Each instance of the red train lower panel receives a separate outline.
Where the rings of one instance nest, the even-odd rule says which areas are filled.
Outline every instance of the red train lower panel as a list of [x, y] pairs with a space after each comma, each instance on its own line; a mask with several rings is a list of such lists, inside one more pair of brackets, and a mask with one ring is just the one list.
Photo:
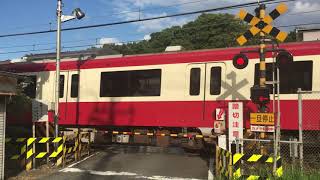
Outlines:
[[[200, 101], [196, 102], [183, 101], [177, 102], [167, 102], [92, 102], [70, 103], [60, 103], [60, 120], [59, 124], [64, 125], [80, 125], [84, 126], [88, 125], [93, 126], [151, 126], [174, 127], [208, 127], [212, 128], [215, 117], [215, 108], [227, 108], [227, 101], [212, 101], [204, 103]], [[298, 130], [298, 102], [293, 100], [283, 100], [281, 103], [281, 129], [294, 130]], [[304, 109], [304, 121], [309, 124], [304, 124], [304, 129], [309, 130], [320, 130], [320, 116], [317, 116], [320, 106], [320, 102], [317, 100], [305, 100], [303, 104], [309, 109]], [[249, 112], [256, 112], [256, 106], [249, 101], [244, 101], [244, 113], [245, 127], [249, 128]]]

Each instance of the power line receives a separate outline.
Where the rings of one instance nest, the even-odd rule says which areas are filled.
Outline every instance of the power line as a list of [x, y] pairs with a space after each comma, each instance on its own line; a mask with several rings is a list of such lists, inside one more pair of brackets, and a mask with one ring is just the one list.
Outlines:
[[304, 26], [315, 25], [319, 25], [320, 23], [320, 22], [315, 22], [311, 23], [304, 23], [298, 24], [284, 25], [276, 26], [279, 27], [295, 27]]
[[[48, 48], [46, 49], [38, 49], [28, 50], [18, 51], [4, 52], [0, 53], [1, 54], [10, 54], [25, 53], [41, 51], [48, 50], [53, 50], [56, 48]], [[71, 49], [83, 47], [86, 47], [101, 46], [106, 44], [97, 43], [93, 43], [95, 44], [90, 44], [71, 46], [62, 46], [62, 49]], [[310, 25], [316, 25], [320, 24], [320, 22], [313, 22], [309, 23], [292, 24], [288, 25], [281, 25], [277, 26], [278, 28], [283, 27], [294, 27]], [[137, 40], [125, 41], [123, 41], [115, 43], [116, 44], [124, 44], [137, 42], [144, 41], [141, 39]], [[203, 26], [192, 27], [188, 27], [184, 29], [183, 30], [187, 29], [191, 29], [207, 27], [212, 27], [212, 25], [201, 25]], [[216, 26], [220, 26], [228, 23], [221, 23], [219, 24], [214, 25]], [[82, 41], [84, 42], [87, 40], [79, 40], [74, 42], [78, 42]], [[49, 43], [47, 44], [51, 44], [53, 43]], [[182, 30], [183, 29], [181, 29], [178, 31]], [[91, 39], [93, 39], [92, 37]], [[69, 42], [71, 42], [70, 40]]]
[[[8, 49], [17, 48], [30, 47], [43, 46], [50, 45], [54, 45], [57, 43], [53, 42], [49, 42], [47, 43], [39, 43], [31, 44], [17, 45], [13, 45], [0, 47], [0, 49]], [[61, 44], [70, 44], [80, 42], [86, 42], [95, 40], [97, 44], [98, 40], [104, 39], [103, 38], [104, 36], [100, 37], [96, 37], [84, 39], [75, 40], [65, 41]], [[126, 33], [126, 35], [142, 35], [149, 34], [144, 32], [145, 33], [140, 32], [142, 33]], [[121, 37], [124, 35], [120, 33], [117, 34], [113, 34], [112, 37]], [[207, 26], [209, 25], [204, 25]], [[151, 33], [150, 31], [149, 33]], [[105, 36], [107, 36], [106, 34]]]
[[181, 6], [189, 4], [202, 3], [200, 2], [209, 1], [207, 0], [199, 0], [195, 1], [189, 1], [187, 2], [174, 4], [166, 6], [157, 7], [141, 9], [131, 11], [127, 11], [116, 13], [111, 13], [107, 15], [101, 16], [93, 16], [93, 18], [106, 17], [108, 16], [125, 14], [136, 13], [145, 12], [153, 10], [158, 10], [167, 9], [173, 7]]
[[[199, 0], [195, 1], [191, 1], [182, 3], [173, 4], [168, 6], [164, 6], [155, 8], [156, 7], [151, 8], [139, 9], [140, 10], [127, 11], [115, 13], [111, 13], [103, 16], [91, 16], [91, 18], [95, 18], [108, 17], [116, 15], [127, 14], [140, 12], [145, 12], [153, 10], [160, 10], [169, 8], [174, 7], [182, 6], [184, 5], [191, 4], [200, 3], [204, 1], [209, 1], [207, 0]], [[23, 28], [24, 29], [36, 26], [42, 26], [49, 25], [50, 27], [50, 31], [52, 28], [52, 24], [54, 24], [54, 21], [47, 23], [38, 24], [23, 26], [10, 27], [9, 29], [19, 29]]]
[[[62, 31], [68, 31], [84, 29], [95, 28], [101, 27], [118, 25], [125, 24], [140, 22], [147, 21], [155, 20], [174, 17], [190, 15], [203, 13], [217, 11], [233, 9], [255, 5], [258, 3], [256, 2], [250, 2], [252, 3], [247, 3], [229, 6], [222, 7], [210, 9], [195, 11], [182, 13], [178, 13], [169, 15], [160, 16], [148, 18], [139, 19], [133, 20], [123, 21], [108, 23], [91, 25], [66, 28], [62, 29]], [[56, 30], [47, 30], [45, 31], [38, 31], [32, 32], [18, 33], [10, 34], [0, 35], [0, 38], [7, 37], [23, 36], [27, 35], [42, 34], [56, 32]], [[259, 3], [263, 3], [274, 2], [280, 2], [277, 0], [266, 0]], [[292, 1], [296, 1], [294, 0], [287, 0], [286, 2]]]
[[10, 54], [25, 53], [35, 52], [42, 51], [48, 51], [55, 50], [55, 46], [54, 48], [50, 48], [40, 49], [29, 50], [15, 51], [4, 52], [0, 52], [1, 55], [6, 54]]
[[[20, 51], [2, 52], [0, 54], [9, 54], [26, 53], [37, 52], [41, 51], [50, 50], [55, 50], [55, 48], [47, 48], [45, 49], [38, 49], [30, 50]], [[73, 46], [63, 46], [62, 49], [72, 49], [84, 47], [87, 47], [102, 46], [106, 44], [96, 43], [94, 44], [89, 44]], [[314, 22], [312, 23], [303, 23], [299, 24], [281, 25], [276, 27], [295, 27], [309, 25], [316, 25], [320, 24], [320, 22]], [[125, 44], [139, 42], [144, 41], [141, 39], [137, 39], [139, 40], [124, 41], [116, 43], [117, 44]], [[209, 27], [211, 25], [205, 25]], [[203, 27], [205, 27], [204, 25]]]
[[294, 13], [287, 14], [290, 15], [295, 15], [306, 14], [311, 13], [320, 12], [320, 9], [318, 10], [306, 11]]

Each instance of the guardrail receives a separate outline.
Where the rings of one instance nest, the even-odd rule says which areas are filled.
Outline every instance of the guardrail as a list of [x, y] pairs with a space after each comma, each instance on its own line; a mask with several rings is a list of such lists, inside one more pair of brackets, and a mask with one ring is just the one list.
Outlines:
[[[17, 148], [13, 148], [17, 151], [5, 158], [9, 160], [15, 160], [20, 161], [24, 168], [28, 171], [35, 167], [35, 159], [43, 159], [48, 158], [53, 160], [56, 166], [65, 166], [67, 155], [69, 159], [69, 157], [73, 156], [75, 161], [81, 159], [82, 152], [85, 152], [88, 156], [90, 153], [90, 133], [81, 133], [75, 132], [74, 138], [67, 138], [67, 136], [57, 137], [56, 138], [50, 137], [25, 138], [6, 138], [6, 144], [10, 144], [15, 146]], [[49, 144], [50, 147], [48, 151], [44, 151], [40, 148], [33, 146], [39, 144]]]
[[[246, 153], [248, 154], [238, 153], [232, 153], [217, 146], [216, 149], [216, 175], [226, 179], [262, 179], [266, 178], [265, 173], [259, 174], [251, 174], [251, 172], [244, 173], [244, 171], [255, 169], [256, 167], [261, 168], [265, 168], [263, 165], [269, 164], [272, 166], [274, 160], [273, 155], [252, 154]], [[281, 177], [283, 174], [282, 161], [280, 155], [276, 160], [276, 172], [273, 172], [271, 167], [271, 173], [267, 173], [270, 175], [274, 175], [276, 177]], [[247, 164], [247, 167], [242, 167]], [[267, 170], [267, 168], [262, 170]]]

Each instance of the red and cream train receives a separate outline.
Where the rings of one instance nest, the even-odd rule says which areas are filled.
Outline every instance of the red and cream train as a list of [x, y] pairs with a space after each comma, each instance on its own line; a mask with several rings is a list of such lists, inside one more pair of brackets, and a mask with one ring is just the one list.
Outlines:
[[[124, 128], [131, 129], [137, 128], [156, 129], [180, 129], [185, 128], [200, 130], [203, 135], [211, 134], [214, 125], [216, 108], [227, 108], [227, 102], [236, 100], [244, 102], [244, 125], [249, 128], [249, 113], [257, 111], [256, 107], [250, 100], [250, 87], [258, 83], [258, 66], [259, 60], [257, 54], [249, 54], [249, 64], [245, 69], [239, 70], [232, 65], [232, 58], [242, 50], [249, 50], [253, 47], [233, 48], [154, 54], [119, 56], [98, 57], [94, 59], [82, 60], [75, 59], [63, 60], [61, 64], [60, 125], [76, 127]], [[300, 42], [298, 43], [281, 44], [281, 47], [293, 54], [294, 60], [293, 66], [289, 69], [283, 68], [280, 73], [281, 119], [281, 129], [286, 130], [298, 130], [298, 114], [297, 87], [309, 91], [320, 91], [320, 62], [320, 42]], [[38, 101], [45, 105], [49, 112], [42, 113], [40, 119], [52, 121], [52, 103], [54, 99], [55, 62], [45, 60], [29, 63], [14, 63], [2, 66], [2, 69], [30, 75], [35, 82], [36, 86], [28, 87], [28, 92]], [[271, 80], [271, 54], [267, 54], [267, 80]], [[310, 107], [320, 106], [320, 99], [309, 99]], [[31, 123], [31, 118], [26, 118], [13, 123]], [[320, 118], [315, 118], [313, 124], [320, 130]], [[318, 113], [316, 108], [305, 110], [309, 113]]]

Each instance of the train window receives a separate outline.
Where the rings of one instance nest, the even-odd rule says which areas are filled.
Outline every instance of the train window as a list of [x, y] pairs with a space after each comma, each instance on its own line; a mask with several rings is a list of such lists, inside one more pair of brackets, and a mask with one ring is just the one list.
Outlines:
[[77, 74], [73, 74], [71, 77], [71, 97], [73, 98], [78, 97], [79, 87], [79, 75]]
[[140, 70], [128, 71], [106, 72], [101, 72], [100, 91], [100, 97], [124, 97], [147, 96], [160, 96], [161, 84], [161, 69], [153, 69], [149, 70]]
[[60, 75], [60, 79], [59, 92], [59, 98], [63, 98], [64, 94], [64, 86], [65, 76], [64, 75]]
[[[296, 62], [293, 62], [292, 66], [288, 67], [284, 67], [280, 69], [280, 94], [294, 94], [296, 93], [298, 88], [300, 88], [303, 90], [307, 91], [311, 91], [312, 89], [312, 78], [313, 62], [311, 61], [300, 61]], [[268, 81], [272, 81], [273, 74], [272, 71], [272, 63], [267, 63], [266, 66], [266, 80]], [[259, 65], [258, 62], [255, 66], [255, 85], [259, 85], [259, 79], [260, 73], [259, 69]], [[272, 85], [267, 85], [270, 89], [270, 93], [272, 93]], [[277, 77], [274, 78], [277, 79]]]
[[189, 94], [192, 95], [199, 95], [200, 91], [200, 83], [201, 73], [200, 68], [192, 68], [190, 72], [190, 89]]
[[210, 86], [210, 94], [213, 95], [219, 95], [221, 92], [221, 67], [212, 67], [211, 69]]
[[33, 75], [31, 76], [30, 76], [25, 80], [19, 79], [17, 83], [21, 86], [22, 89], [22, 93], [31, 98], [35, 98], [36, 96], [36, 90], [37, 76]]

